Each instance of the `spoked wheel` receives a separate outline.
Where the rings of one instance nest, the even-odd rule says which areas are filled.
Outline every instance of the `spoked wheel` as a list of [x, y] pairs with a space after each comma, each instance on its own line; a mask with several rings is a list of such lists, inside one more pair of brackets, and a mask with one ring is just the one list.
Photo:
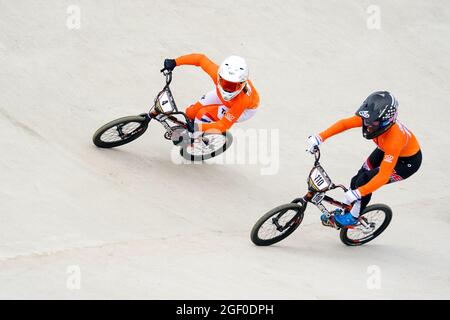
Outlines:
[[380, 235], [388, 226], [392, 218], [392, 210], [387, 205], [381, 204], [375, 204], [367, 207], [360, 216], [368, 226], [367, 227], [363, 226], [360, 221], [355, 227], [341, 229], [340, 238], [343, 243], [350, 246], [359, 246], [371, 241]]
[[180, 153], [182, 157], [190, 161], [200, 161], [212, 158], [222, 153], [228, 149], [232, 143], [233, 139], [232, 135], [228, 132], [222, 133], [211, 133], [205, 132], [202, 137], [197, 139], [192, 143], [184, 146], [180, 149]]
[[306, 206], [295, 203], [289, 203], [277, 207], [271, 210], [259, 219], [254, 226], [251, 232], [251, 239], [253, 243], [259, 246], [267, 246], [278, 242], [286, 238], [299, 226], [303, 219], [304, 213]]
[[104, 148], [111, 148], [126, 144], [140, 137], [148, 128], [149, 119], [144, 116], [127, 116], [129, 117], [124, 117], [111, 121], [98, 129], [93, 136], [93, 142], [97, 147]]

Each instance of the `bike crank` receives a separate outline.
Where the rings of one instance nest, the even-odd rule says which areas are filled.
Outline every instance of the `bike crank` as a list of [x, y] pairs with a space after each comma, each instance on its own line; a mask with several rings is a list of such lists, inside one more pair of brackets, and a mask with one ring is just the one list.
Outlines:
[[359, 221], [359, 225], [355, 226], [357, 227], [354, 227], [360, 229], [363, 233], [367, 234], [372, 233], [376, 226], [374, 222], [369, 223], [365, 217], [361, 217]]

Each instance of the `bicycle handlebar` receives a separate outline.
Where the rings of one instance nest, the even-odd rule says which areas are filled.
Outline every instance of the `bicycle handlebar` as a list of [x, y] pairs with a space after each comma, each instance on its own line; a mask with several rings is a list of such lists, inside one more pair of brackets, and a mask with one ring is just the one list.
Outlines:
[[170, 85], [170, 84], [172, 80], [172, 71], [167, 70], [167, 69], [164, 68], [160, 70], [161, 74], [162, 72], [166, 78], [166, 86]]
[[[319, 164], [320, 156], [321, 156], [319, 147], [317, 146], [315, 146], [313, 152], [313, 153], [315, 157], [315, 161], [314, 166], [318, 166]], [[340, 184], [338, 185], [332, 184], [332, 189], [336, 188], [340, 188], [344, 190], [344, 192], [347, 192], [348, 190], [344, 185]]]
[[315, 165], [318, 165], [319, 164], [320, 156], [321, 156], [319, 147], [318, 146], [314, 147], [314, 150], [313, 150], [315, 158]]
[[[171, 113], [166, 113], [166, 115], [176, 115], [178, 114], [183, 116], [186, 122], [186, 125], [189, 131], [192, 132], [194, 131], [194, 121], [189, 119], [189, 117], [184, 113], [186, 112], [181, 112], [175, 107], [175, 111], [169, 112]], [[172, 71], [168, 70], [164, 68], [159, 71], [165, 76], [166, 80], [166, 84], [161, 92], [160, 92], [155, 100], [155, 103], [161, 93], [167, 90], [171, 91], [168, 88], [172, 80]]]

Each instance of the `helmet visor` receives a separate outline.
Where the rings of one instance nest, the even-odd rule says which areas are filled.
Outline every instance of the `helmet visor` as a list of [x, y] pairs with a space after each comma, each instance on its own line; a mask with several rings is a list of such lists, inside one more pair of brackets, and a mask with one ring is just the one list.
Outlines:
[[219, 84], [222, 88], [225, 91], [231, 93], [238, 91], [242, 89], [245, 83], [246, 82], [231, 82], [226, 80], [219, 76]]
[[380, 121], [369, 121], [365, 119], [364, 121], [364, 125], [367, 127], [367, 131], [370, 133], [375, 131], [380, 128]]

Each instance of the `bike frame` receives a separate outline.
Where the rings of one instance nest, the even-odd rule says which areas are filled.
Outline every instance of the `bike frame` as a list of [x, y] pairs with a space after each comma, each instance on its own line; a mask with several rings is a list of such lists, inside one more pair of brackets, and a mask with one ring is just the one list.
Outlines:
[[[185, 113], [178, 110], [170, 88], [170, 84], [172, 80], [172, 71], [163, 70], [161, 71], [166, 78], [166, 84], [162, 90], [158, 94], [155, 99], [152, 107], [147, 114], [142, 114], [149, 120], [154, 119], [162, 124], [166, 131], [165, 137], [169, 140], [173, 132], [173, 127], [168, 123], [168, 119], [169, 120], [177, 125], [187, 129], [192, 132], [194, 129], [194, 125], [193, 121], [189, 119]], [[161, 110], [157, 110], [160, 102], [160, 97], [164, 95], [165, 93], [168, 98], [171, 106], [172, 106], [172, 110], [168, 112], [164, 112]], [[175, 115], [183, 115], [184, 121], [179, 120]]]
[[[336, 200], [326, 195], [327, 192], [338, 188], [342, 189], [345, 192], [349, 190], [346, 187], [340, 184], [338, 185], [334, 184], [329, 178], [324, 169], [320, 164], [320, 151], [317, 147], [314, 151], [315, 160], [313, 169], [311, 171], [308, 177], [309, 190], [307, 194], [303, 197], [294, 199], [291, 203], [297, 203], [301, 202], [305, 204], [309, 202], [315, 205], [328, 219], [332, 216], [332, 212], [329, 211], [321, 202], [326, 202], [336, 207], [338, 207], [344, 210], [351, 210], [352, 206]], [[329, 181], [329, 185], [324, 189], [319, 188], [315, 189], [316, 186], [310, 184], [314, 170], [320, 170], [326, 177]], [[336, 227], [333, 222], [331, 226]], [[364, 224], [362, 220], [360, 221]]]

